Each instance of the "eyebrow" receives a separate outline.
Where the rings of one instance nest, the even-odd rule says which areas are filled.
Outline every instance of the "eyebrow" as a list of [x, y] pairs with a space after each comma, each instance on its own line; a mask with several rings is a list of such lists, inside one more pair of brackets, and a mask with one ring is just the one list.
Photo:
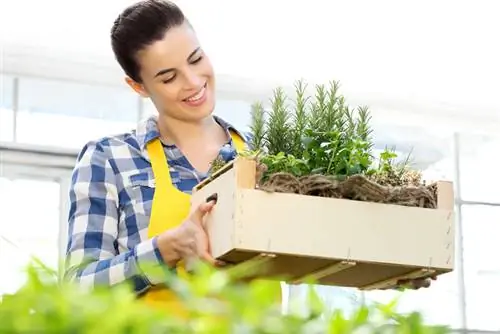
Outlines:
[[[173, 71], [174, 71], [174, 68], [166, 68], [168, 69], [163, 69], [156, 73], [155, 78], [157, 77]], [[191, 52], [187, 59], [189, 61], [191, 61], [194, 56], [200, 49], [200, 47], [198, 47], [192, 52]]]

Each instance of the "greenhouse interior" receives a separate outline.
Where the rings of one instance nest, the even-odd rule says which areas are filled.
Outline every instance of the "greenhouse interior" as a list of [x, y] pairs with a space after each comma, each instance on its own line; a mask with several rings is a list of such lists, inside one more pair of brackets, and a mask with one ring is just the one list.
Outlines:
[[[404, 292], [397, 305], [400, 312], [419, 311], [427, 323], [447, 325], [458, 333], [500, 333], [500, 320], [496, 303], [500, 298], [500, 177], [496, 172], [500, 147], [500, 102], [498, 98], [500, 63], [498, 4], [493, 1], [421, 1], [417, 2], [377, 1], [262, 1], [180, 0], [176, 2], [188, 17], [213, 65], [216, 73], [216, 104], [214, 112], [239, 129], [249, 130], [252, 104], [260, 101], [267, 111], [274, 91], [278, 86], [293, 97], [296, 80], [305, 81], [312, 96], [316, 85], [337, 81], [347, 104], [353, 107], [367, 106], [371, 113], [375, 150], [394, 147], [399, 156], [411, 155], [414, 168], [421, 170], [425, 179], [452, 181], [454, 186], [455, 220], [455, 263], [453, 272], [441, 275], [427, 288]], [[0, 10], [0, 201], [1, 205], [0, 242], [0, 295], [15, 293], [26, 279], [23, 270], [33, 256], [61, 271], [60, 260], [65, 258], [68, 230], [69, 188], [78, 153], [88, 141], [134, 129], [139, 121], [157, 112], [153, 104], [130, 89], [112, 53], [109, 34], [114, 19], [132, 0], [98, 1], [3, 1]], [[387, 302], [401, 293], [393, 290], [362, 291], [346, 287], [316, 285], [315, 289], [329, 309], [349, 310], [366, 301]], [[304, 285], [284, 285], [283, 309], [291, 307], [293, 299], [305, 299], [308, 291]]]

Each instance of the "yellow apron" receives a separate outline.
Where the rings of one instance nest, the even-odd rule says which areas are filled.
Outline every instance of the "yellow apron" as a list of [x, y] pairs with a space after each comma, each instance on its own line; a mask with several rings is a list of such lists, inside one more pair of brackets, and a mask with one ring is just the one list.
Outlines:
[[[148, 154], [150, 158], [155, 179], [155, 191], [152, 206], [150, 221], [148, 229], [148, 239], [156, 236], [167, 230], [175, 227], [179, 225], [188, 217], [190, 210], [190, 195], [178, 190], [173, 184], [170, 175], [169, 167], [161, 141], [158, 138], [148, 143], [147, 148]], [[166, 288], [153, 287], [141, 298], [149, 305], [162, 309], [171, 314], [185, 316], [186, 312], [178, 296], [172, 291]], [[244, 150], [244, 142], [238, 135], [230, 134], [238, 151]], [[177, 272], [180, 277], [188, 277], [181, 263], [177, 268]]]

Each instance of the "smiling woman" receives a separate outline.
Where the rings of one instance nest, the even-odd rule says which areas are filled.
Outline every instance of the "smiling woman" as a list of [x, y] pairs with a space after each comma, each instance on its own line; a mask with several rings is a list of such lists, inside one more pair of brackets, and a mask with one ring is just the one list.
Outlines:
[[[113, 39], [113, 49], [118, 61], [128, 76], [125, 81], [142, 96], [150, 98], [160, 112], [171, 121], [162, 123], [165, 125], [173, 121], [194, 121], [206, 118], [214, 108], [214, 72], [209, 58], [203, 51], [193, 28], [185, 18], [182, 12], [175, 5], [157, 1], [149, 1], [148, 6], [139, 4], [124, 12], [123, 16], [115, 22], [112, 33]], [[147, 27], [141, 34], [131, 34], [132, 22], [139, 25], [141, 18], [147, 18], [149, 22], [141, 24], [141, 28]], [[143, 8], [140, 16], [133, 8]], [[126, 25], [127, 20], [130, 24]]]
[[115, 21], [111, 30], [112, 49], [125, 74], [125, 80], [132, 89], [155, 106], [158, 113], [139, 123], [134, 131], [90, 141], [82, 148], [73, 174], [70, 197], [66, 277], [87, 286], [102, 285], [113, 286], [127, 282], [133, 285], [137, 295], [169, 312], [182, 311], [175, 295], [164, 284], [164, 278], [147, 271], [151, 266], [165, 267], [179, 274], [185, 274], [183, 262], [198, 258], [218, 266], [222, 264], [212, 258], [205, 228], [202, 223], [204, 215], [216, 205], [214, 201], [190, 208], [190, 196], [192, 188], [211, 174], [211, 162], [218, 158], [227, 161], [235, 156], [235, 152], [246, 147], [247, 137], [222, 118], [213, 115], [215, 104], [215, 86], [214, 73], [209, 57], [205, 54], [193, 28], [176, 5], [168, 1], [148, 0], [137, 2], [124, 10]]

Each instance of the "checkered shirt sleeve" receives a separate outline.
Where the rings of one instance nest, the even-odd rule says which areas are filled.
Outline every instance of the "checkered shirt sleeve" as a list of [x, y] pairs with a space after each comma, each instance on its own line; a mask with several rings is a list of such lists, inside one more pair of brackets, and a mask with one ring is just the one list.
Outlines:
[[111, 147], [104, 142], [91, 142], [86, 145], [79, 155], [72, 177], [70, 192], [69, 233], [66, 267], [66, 278], [75, 281], [81, 285], [91, 288], [98, 285], [113, 286], [125, 283], [131, 283], [135, 292], [139, 294], [147, 290], [150, 285], [160, 283], [161, 279], [145, 273], [143, 266], [156, 265], [160, 266], [163, 262], [157, 244], [157, 238], [142, 241], [126, 252], [119, 253], [117, 243], [119, 222], [118, 211], [118, 194], [121, 189], [117, 189], [116, 174], [112, 167], [113, 156]]

